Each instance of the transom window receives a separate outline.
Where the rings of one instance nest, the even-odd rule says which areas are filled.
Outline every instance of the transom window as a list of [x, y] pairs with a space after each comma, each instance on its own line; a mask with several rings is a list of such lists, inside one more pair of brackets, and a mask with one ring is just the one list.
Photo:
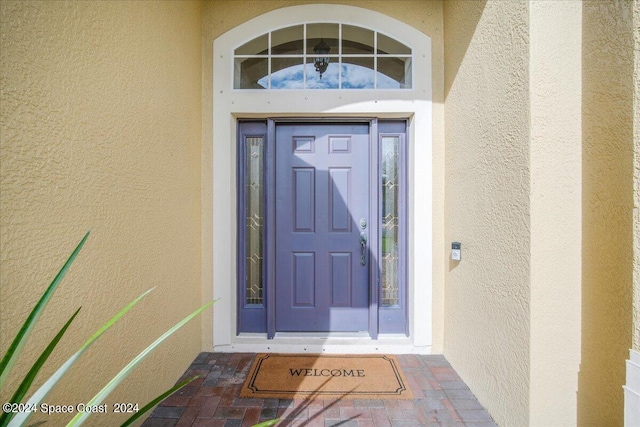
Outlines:
[[236, 48], [234, 52], [234, 89], [410, 89], [412, 85], [412, 50], [407, 46], [381, 33], [362, 27], [337, 23], [312, 23], [292, 26], [268, 32]]

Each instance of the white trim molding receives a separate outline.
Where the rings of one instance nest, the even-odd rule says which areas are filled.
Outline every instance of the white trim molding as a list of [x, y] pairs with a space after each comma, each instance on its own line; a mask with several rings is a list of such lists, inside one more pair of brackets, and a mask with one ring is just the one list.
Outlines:
[[625, 399], [624, 410], [624, 427], [635, 427], [640, 426], [640, 352], [634, 350], [630, 350], [630, 359], [626, 361], [626, 385], [623, 386]]
[[[431, 38], [411, 26], [377, 12], [352, 6], [311, 4], [278, 9], [245, 22], [214, 40], [213, 53], [213, 286], [214, 298], [220, 300], [214, 309], [213, 342], [215, 351], [308, 351], [311, 347], [316, 352], [326, 351], [347, 353], [370, 352], [383, 348], [389, 353], [430, 353], [432, 341], [432, 114]], [[237, 336], [236, 193], [236, 122], [238, 118], [288, 117], [332, 117], [409, 118], [409, 260], [409, 337], [382, 336], [376, 341], [363, 337], [341, 337], [275, 338], [269, 341], [263, 334]], [[414, 81], [412, 89], [358, 90], [251, 90], [233, 89], [234, 49], [246, 42], [271, 30], [308, 22], [310, 17], [316, 22], [338, 22], [379, 30], [412, 48]]]

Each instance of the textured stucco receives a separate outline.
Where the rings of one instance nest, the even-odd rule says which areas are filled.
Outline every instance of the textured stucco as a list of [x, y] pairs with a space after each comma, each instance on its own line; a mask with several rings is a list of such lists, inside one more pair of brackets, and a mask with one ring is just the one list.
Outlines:
[[572, 425], [610, 425], [622, 424], [622, 389], [625, 357], [632, 344], [633, 200], [633, 144], [633, 2], [489, 2], [444, 2], [445, 49], [446, 239], [463, 243], [463, 262], [451, 263], [445, 289], [445, 354], [500, 425]]
[[582, 60], [583, 64], [582, 83], [583, 176], [582, 305], [582, 346], [578, 398], [578, 424], [585, 426], [622, 425], [623, 409], [623, 385], [625, 381], [625, 361], [632, 343], [633, 221], [633, 60], [633, 2], [622, 0], [618, 1], [583, 1]]
[[634, 0], [634, 16], [633, 20], [634, 36], [634, 144], [634, 273], [633, 322], [634, 326], [633, 335], [633, 349], [640, 352], [640, 0]]
[[[432, 309], [433, 333], [432, 352], [442, 352], [443, 330], [445, 252], [441, 250], [444, 244], [443, 214], [444, 196], [444, 144], [443, 65], [442, 2], [437, 1], [429, 2], [419, 0], [403, 1], [376, 1], [361, 0], [339, 1], [309, 1], [275, 0], [242, 1], [243, 7], [237, 7], [240, 2], [231, 0], [205, 2], [203, 13], [203, 95], [202, 197], [203, 203], [202, 232], [203, 237], [202, 256], [202, 293], [205, 300], [213, 297], [212, 285], [213, 275], [210, 261], [213, 255], [213, 223], [212, 188], [210, 184], [213, 180], [212, 164], [213, 114], [213, 100], [214, 92], [222, 89], [213, 88], [213, 41], [221, 34], [255, 17], [280, 8], [310, 3], [340, 4], [364, 8], [385, 14], [408, 24], [428, 35], [432, 40], [433, 139], [433, 254], [433, 302]], [[204, 349], [212, 350], [212, 315], [203, 316], [202, 327], [202, 337]], [[213, 143], [229, 144], [229, 141], [213, 141]], [[380, 28], [380, 32], [387, 30], [392, 33], [393, 29]], [[340, 16], [336, 16], [336, 20], [340, 21]]]
[[577, 403], [576, 398], [580, 357], [582, 204], [581, 199], [582, 176], [581, 153], [581, 71], [582, 7], [579, 1], [530, 1], [530, 121], [531, 125], [530, 218], [531, 248], [530, 271], [530, 357], [529, 426], [576, 426]]
[[[170, 326], [200, 305], [201, 3], [181, 1], [145, 2], [87, 2], [1, 1], [0, 6], [1, 29], [0, 168], [1, 213], [0, 232], [0, 348], [5, 349], [29, 311], [81, 237], [90, 227], [93, 234], [52, 300], [27, 346], [16, 373], [24, 372], [50, 338], [79, 305], [83, 308], [37, 383], [77, 349], [85, 339], [120, 308], [149, 287], [157, 289], [96, 343], [46, 401], [53, 404], [75, 404], [86, 401], [134, 356]], [[195, 321], [169, 340], [110, 396], [106, 402], [137, 402], [143, 404], [175, 382], [200, 349], [200, 327]], [[118, 420], [113, 416], [94, 416], [91, 425], [113, 425]], [[48, 424], [59, 425], [61, 420], [47, 417]]]
[[[640, 103], [638, 82], [640, 1], [547, 2], [463, 1], [344, 1], [323, 1], [367, 8], [403, 21], [430, 36], [433, 44], [433, 352], [443, 352], [500, 425], [573, 425], [621, 425], [622, 421], [622, 387], [628, 348], [640, 349]], [[90, 333], [134, 296], [155, 285], [154, 293], [97, 343], [48, 401], [55, 403], [77, 403], [87, 399], [132, 356], [183, 315], [212, 298], [212, 181], [213, 95], [213, 39], [241, 23], [275, 9], [309, 2], [288, 0], [183, 2], [55, 2], [2, 0], [0, 14], [0, 348], [4, 349], [33, 304], [84, 232], [92, 227], [92, 236], [44, 316], [24, 355], [31, 360], [78, 305], [84, 308], [46, 372], [73, 352]], [[171, 339], [108, 400], [144, 402], [175, 381], [199, 349], [212, 350], [212, 311]], [[447, 260], [450, 241], [463, 242], [462, 262]], [[113, 419], [96, 417], [93, 422], [113, 425]], [[581, 358], [576, 394], [576, 361]], [[574, 138], [581, 134], [581, 153]]]
[[530, 240], [529, 123], [529, 5], [525, 2], [487, 2], [445, 1], [444, 6], [445, 61], [446, 208], [445, 213], [446, 241], [462, 241], [462, 262], [450, 261], [445, 288], [445, 320], [444, 353], [499, 425], [525, 426], [529, 421]]

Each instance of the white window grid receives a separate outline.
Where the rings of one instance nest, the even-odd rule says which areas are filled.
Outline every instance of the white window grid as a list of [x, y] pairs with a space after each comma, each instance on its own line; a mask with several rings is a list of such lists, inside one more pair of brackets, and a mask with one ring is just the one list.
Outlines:
[[[343, 24], [332, 22], [311, 22], [298, 25], [303, 25], [303, 54], [281, 54], [273, 55], [271, 51], [272, 47], [272, 33], [281, 29], [280, 28], [269, 31], [267, 44], [268, 54], [264, 55], [256, 54], [234, 54], [234, 59], [250, 58], [253, 59], [267, 59], [267, 76], [268, 85], [266, 89], [272, 89], [272, 58], [283, 59], [287, 58], [302, 59], [302, 64], [305, 68], [308, 60], [319, 56], [307, 51], [307, 25], [316, 24], [338, 24], [338, 54], [322, 54], [323, 57], [338, 59], [338, 88], [343, 90], [342, 73], [342, 58], [373, 58], [374, 62], [374, 89], [380, 89], [378, 86], [378, 58], [405, 58], [409, 59], [408, 66], [411, 67], [413, 55], [413, 50], [407, 47], [412, 52], [409, 54], [378, 54], [378, 34], [382, 34], [387, 37], [392, 38], [386, 34], [373, 30], [374, 36], [373, 54], [343, 54], [342, 49], [343, 39], [342, 35], [343, 31]], [[303, 71], [303, 88], [307, 90], [307, 73]], [[406, 89], [411, 89], [411, 83], [403, 88]], [[281, 28], [283, 29], [292, 27], [297, 25]], [[414, 81], [411, 77], [410, 82]], [[406, 44], [398, 42], [405, 46]]]

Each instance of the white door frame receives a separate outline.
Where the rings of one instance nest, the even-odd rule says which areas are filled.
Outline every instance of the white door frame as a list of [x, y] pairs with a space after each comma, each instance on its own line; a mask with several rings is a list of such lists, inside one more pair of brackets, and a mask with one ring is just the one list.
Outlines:
[[[282, 8], [249, 20], [214, 40], [213, 58], [213, 295], [219, 301], [214, 308], [213, 341], [215, 351], [246, 352], [275, 351], [279, 352], [390, 353], [430, 353], [432, 340], [432, 114], [431, 39], [411, 26], [379, 13], [353, 6], [312, 4]], [[408, 257], [409, 336], [380, 336], [376, 342], [367, 337], [349, 336], [286, 336], [267, 340], [266, 334], [237, 334], [237, 277], [237, 253], [236, 118], [294, 117], [351, 117], [408, 118], [409, 201], [408, 212], [410, 234]], [[413, 89], [346, 90], [233, 90], [233, 52], [236, 47], [268, 31], [309, 21], [312, 16], [314, 22], [340, 22], [380, 31], [411, 47], [413, 52]]]

